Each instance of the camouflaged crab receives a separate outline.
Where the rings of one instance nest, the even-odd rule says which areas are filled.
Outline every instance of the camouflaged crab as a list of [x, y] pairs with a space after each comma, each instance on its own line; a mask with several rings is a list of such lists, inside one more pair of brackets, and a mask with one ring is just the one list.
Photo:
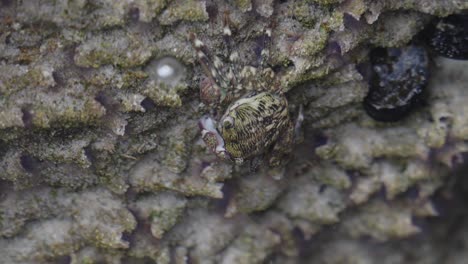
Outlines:
[[[191, 42], [196, 51], [199, 62], [206, 76], [200, 83], [200, 95], [202, 102], [220, 111], [213, 112], [223, 113], [219, 118], [207, 116], [202, 117], [199, 124], [204, 142], [219, 158], [241, 164], [246, 160], [254, 161], [256, 157], [266, 156], [269, 166], [278, 166], [290, 152], [294, 136], [294, 125], [290, 117], [287, 100], [276, 81], [275, 74], [271, 68], [265, 66], [269, 51], [265, 49], [261, 51], [261, 62], [259, 67], [240, 65], [239, 54], [232, 46], [232, 32], [230, 27], [232, 23], [225, 14], [223, 33], [223, 38], [229, 54], [225, 57], [229, 62], [225, 64], [219, 56], [210, 56], [208, 51], [203, 42], [193, 34], [189, 35]], [[265, 43], [271, 40], [271, 29], [267, 28], [263, 31]]]

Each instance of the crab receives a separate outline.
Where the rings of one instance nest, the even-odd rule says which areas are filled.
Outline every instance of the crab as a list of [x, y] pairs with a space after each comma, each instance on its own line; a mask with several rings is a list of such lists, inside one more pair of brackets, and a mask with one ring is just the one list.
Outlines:
[[[214, 109], [214, 114], [203, 116], [199, 122], [202, 138], [207, 146], [221, 159], [241, 164], [248, 160], [252, 161], [251, 165], [266, 158], [269, 166], [278, 166], [289, 156], [293, 143], [296, 124], [292, 121], [288, 106], [288, 100], [280, 89], [274, 71], [265, 65], [270, 52], [266, 49], [261, 51], [261, 61], [259, 66], [241, 65], [239, 52], [233, 48], [231, 23], [229, 16], [225, 14], [224, 21], [223, 38], [229, 54], [226, 56], [227, 64], [219, 56], [210, 56], [207, 48], [204, 44], [195, 34], [191, 33], [189, 38], [196, 52], [199, 63], [205, 75], [200, 83], [200, 97], [202, 102]], [[265, 28], [263, 34], [263, 40], [268, 44], [271, 40], [271, 28]]]

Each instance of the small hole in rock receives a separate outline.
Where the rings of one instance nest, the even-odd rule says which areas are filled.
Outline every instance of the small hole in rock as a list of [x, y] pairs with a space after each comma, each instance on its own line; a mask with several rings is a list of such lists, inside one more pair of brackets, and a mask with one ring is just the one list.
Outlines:
[[207, 5], [206, 8], [206, 12], [208, 13], [209, 19], [210, 21], [214, 22], [218, 14], [218, 9], [216, 5]]
[[329, 55], [333, 54], [337, 54], [341, 55], [342, 53], [341, 47], [338, 42], [334, 41], [330, 41], [332, 42], [329, 42], [326, 48], [326, 53]]
[[5, 37], [5, 44], [8, 44], [6, 45], [11, 44], [11, 35], [9, 35]]
[[443, 116], [444, 117], [440, 117], [439, 120], [440, 122], [445, 123], [449, 121], [449, 117]]
[[66, 83], [65, 82], [64, 78], [62, 74], [56, 71], [53, 71], [52, 74], [52, 76], [56, 84], [56, 86], [62, 86]]
[[96, 160], [96, 158], [91, 149], [91, 146], [86, 146], [84, 149], [84, 153], [87, 159], [92, 163]]
[[356, 29], [360, 27], [361, 26], [361, 22], [355, 18], [351, 15], [347, 13], [344, 13], [343, 20], [343, 24], [344, 24], [346, 29]]
[[314, 141], [313, 139], [314, 145], [313, 143], [315, 149], [316, 148], [321, 146], [327, 144], [328, 140], [328, 137], [326, 135], [322, 134], [318, 134], [314, 136]]
[[132, 234], [129, 232], [123, 232], [122, 235], [122, 240], [126, 241], [130, 243], [132, 242]]
[[24, 108], [20, 111], [22, 111], [22, 120], [25, 128], [29, 128], [33, 126], [33, 115], [30, 110]]
[[62, 264], [66, 264], [71, 263], [71, 257], [69, 256], [61, 256], [56, 258], [54, 263]]
[[151, 99], [147, 97], [148, 98], [146, 98], [139, 104], [147, 111], [154, 109], [156, 106], [156, 104]]
[[419, 198], [419, 196], [420, 190], [418, 186], [413, 186], [409, 188], [408, 189], [405, 193], [404, 193], [406, 197], [408, 197], [410, 199], [415, 200]]
[[451, 165], [454, 167], [458, 167], [464, 164], [467, 157], [466, 152], [464, 153], [459, 153], [452, 155], [451, 160]]
[[236, 183], [235, 182], [231, 180], [232, 181], [227, 181], [223, 187], [222, 188], [223, 197], [224, 198], [218, 199], [214, 202], [215, 206], [215, 208], [219, 210], [220, 212], [224, 214], [225, 213], [227, 208], [237, 189]]
[[129, 20], [135, 22], [139, 21], [140, 16], [140, 12], [139, 8], [135, 7], [134, 7], [130, 8], [130, 9], [128, 13], [128, 16]]
[[95, 96], [95, 100], [100, 103], [100, 104], [106, 108], [110, 106], [111, 103], [109, 98], [105, 93], [101, 91]]
[[33, 172], [37, 169], [38, 165], [38, 161], [33, 157], [29, 155], [22, 155], [20, 158], [20, 163], [23, 168], [28, 172]]
[[319, 189], [319, 193], [323, 193], [327, 188], [327, 185], [324, 184], [320, 186]]

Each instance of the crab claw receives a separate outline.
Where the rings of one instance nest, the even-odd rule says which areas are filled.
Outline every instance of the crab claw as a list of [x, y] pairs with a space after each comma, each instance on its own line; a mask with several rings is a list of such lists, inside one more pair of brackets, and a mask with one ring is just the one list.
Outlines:
[[224, 145], [224, 141], [222, 137], [217, 130], [213, 119], [207, 116], [203, 116], [199, 122], [199, 126], [201, 130], [203, 140], [208, 147], [220, 158], [230, 160], [230, 156], [226, 150]]

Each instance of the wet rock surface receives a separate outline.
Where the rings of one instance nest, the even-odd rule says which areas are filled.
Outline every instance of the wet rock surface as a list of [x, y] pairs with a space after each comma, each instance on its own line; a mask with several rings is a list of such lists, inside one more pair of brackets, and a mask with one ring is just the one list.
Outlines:
[[[466, 174], [468, 127], [468, 61], [443, 57], [431, 51], [428, 59], [433, 65], [425, 87], [426, 96], [419, 107], [411, 109], [407, 117], [389, 123], [375, 120], [366, 113], [363, 103], [370, 90], [369, 77], [358, 67], [371, 61], [370, 51], [377, 48], [403, 49], [415, 41], [430, 48], [427, 38], [416, 39], [421, 31], [435, 21], [450, 21], [450, 15], [463, 14], [468, 8], [466, 1], [409, 0], [391, 1], [342, 0], [288, 1], [178, 1], [155, 0], [109, 1], [28, 1], [2, 0], [0, 4], [0, 257], [4, 263], [374, 263], [462, 263], [468, 253], [466, 237], [466, 182], [461, 175]], [[199, 90], [206, 82], [206, 74], [189, 39], [195, 33], [212, 57], [216, 57], [229, 67], [219, 70], [226, 75], [244, 70], [246, 85], [256, 91], [258, 83], [281, 87], [293, 117], [303, 114], [304, 121], [296, 131], [296, 141], [290, 158], [281, 166], [272, 168], [263, 163], [253, 172], [248, 164], [238, 165], [218, 159], [204, 143], [198, 127], [199, 118], [218, 110], [202, 103]], [[232, 31], [226, 46], [226, 16]], [[235, 60], [229, 56], [233, 49], [239, 56]], [[270, 42], [263, 35], [271, 29]]]

